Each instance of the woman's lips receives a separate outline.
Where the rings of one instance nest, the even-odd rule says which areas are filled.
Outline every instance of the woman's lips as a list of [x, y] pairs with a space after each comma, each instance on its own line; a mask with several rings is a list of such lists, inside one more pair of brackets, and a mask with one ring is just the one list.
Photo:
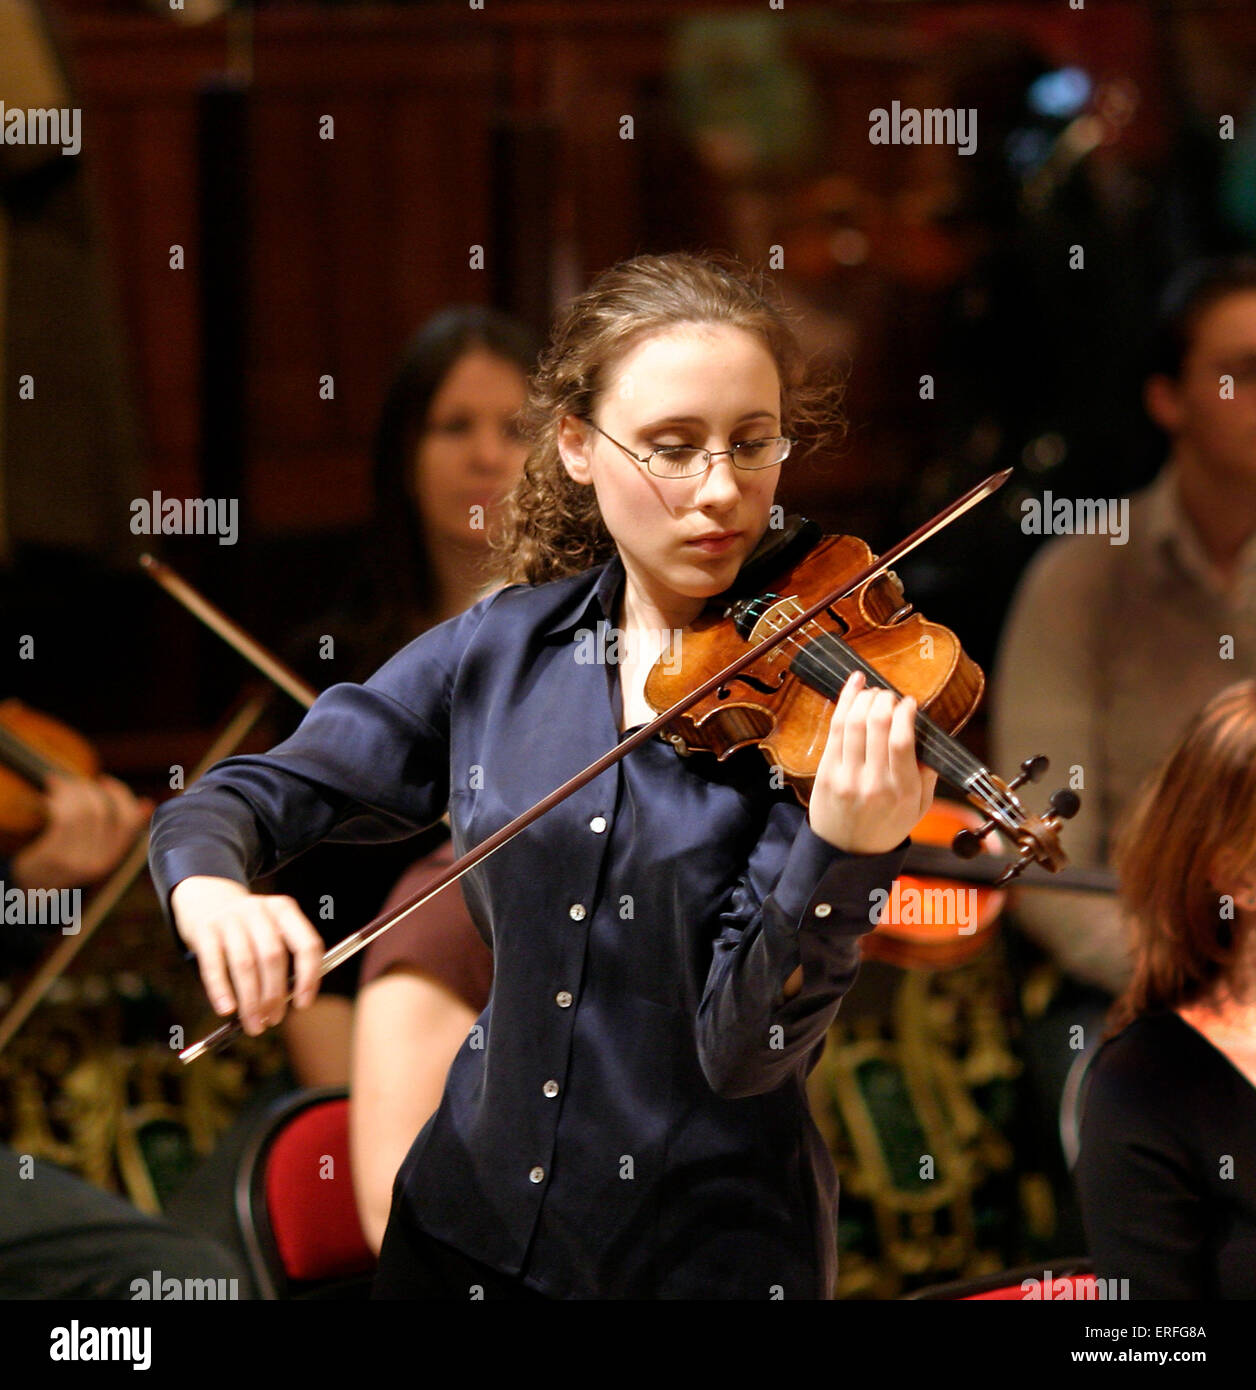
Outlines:
[[696, 539], [685, 542], [713, 554], [723, 552], [739, 539], [741, 533], [733, 532], [716, 539]]

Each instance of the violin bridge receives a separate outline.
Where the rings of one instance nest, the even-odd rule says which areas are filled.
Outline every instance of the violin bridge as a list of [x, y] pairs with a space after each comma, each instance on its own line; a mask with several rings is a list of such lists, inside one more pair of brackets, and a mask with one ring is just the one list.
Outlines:
[[[756, 645], [773, 635], [803, 609], [797, 596], [782, 598], [772, 597], [776, 600], [761, 613], [747, 637], [747, 645]], [[762, 660], [772, 664], [788, 654], [787, 644], [781, 643], [772, 648]]]

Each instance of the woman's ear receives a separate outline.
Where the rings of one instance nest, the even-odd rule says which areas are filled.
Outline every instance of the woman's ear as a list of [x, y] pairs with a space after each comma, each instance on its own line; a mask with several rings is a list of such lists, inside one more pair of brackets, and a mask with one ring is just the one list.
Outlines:
[[557, 434], [557, 445], [561, 460], [569, 476], [578, 484], [588, 485], [592, 483], [592, 474], [587, 455], [589, 444], [589, 433], [584, 422], [574, 415], [568, 414], [560, 421]]

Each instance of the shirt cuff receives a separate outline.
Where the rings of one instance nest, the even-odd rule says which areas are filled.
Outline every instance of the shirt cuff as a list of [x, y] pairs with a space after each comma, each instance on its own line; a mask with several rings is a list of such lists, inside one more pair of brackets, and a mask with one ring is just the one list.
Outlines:
[[248, 887], [250, 882], [241, 868], [238, 855], [227, 848], [206, 839], [191, 845], [170, 848], [162, 854], [158, 870], [165, 889], [162, 902], [168, 921], [173, 921], [169, 906], [169, 897], [175, 887], [185, 878], [196, 876], [213, 876], [231, 880]]
[[854, 935], [874, 929], [873, 893], [886, 890], [899, 874], [911, 841], [909, 836], [890, 851], [872, 854], [854, 854], [841, 850], [815, 834], [806, 820], [802, 821], [773, 896], [784, 917], [798, 929], [808, 925], [843, 928]]

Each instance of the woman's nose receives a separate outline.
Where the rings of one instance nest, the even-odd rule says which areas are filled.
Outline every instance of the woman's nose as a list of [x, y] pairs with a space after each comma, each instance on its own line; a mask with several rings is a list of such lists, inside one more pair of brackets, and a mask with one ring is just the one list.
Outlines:
[[728, 497], [735, 499], [740, 491], [739, 470], [734, 466], [730, 451], [723, 451], [712, 454], [706, 473], [701, 476], [697, 493], [706, 501]]
[[493, 422], [486, 422], [478, 427], [473, 434], [473, 454], [477, 463], [496, 468], [504, 468], [509, 461], [512, 441], [507, 438], [500, 426]]

